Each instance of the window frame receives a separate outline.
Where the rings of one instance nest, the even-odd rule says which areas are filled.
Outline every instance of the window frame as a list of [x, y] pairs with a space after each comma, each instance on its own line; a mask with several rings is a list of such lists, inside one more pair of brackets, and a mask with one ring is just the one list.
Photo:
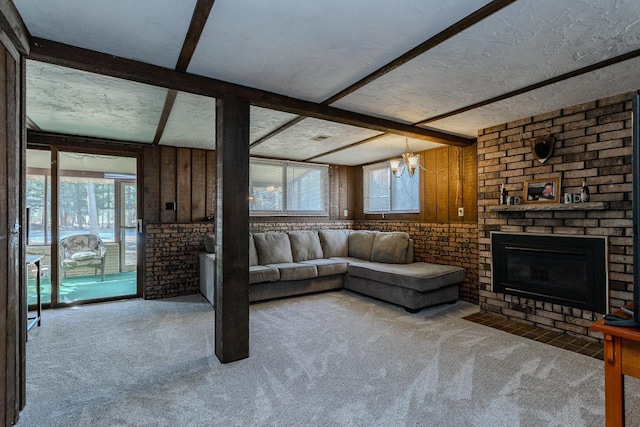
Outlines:
[[[282, 210], [257, 210], [249, 209], [249, 217], [267, 217], [271, 216], [286, 217], [329, 217], [329, 166], [321, 164], [298, 162], [293, 161], [256, 158], [250, 157], [250, 171], [252, 163], [281, 167], [282, 186], [281, 193], [282, 198], [281, 202]], [[305, 168], [321, 172], [321, 181], [322, 201], [323, 209], [319, 210], [303, 210], [289, 209], [289, 197], [290, 191], [287, 179], [288, 167], [301, 168]], [[251, 174], [250, 172], [249, 182], [249, 190], [250, 196], [253, 194]]]
[[[421, 176], [419, 166], [415, 171], [413, 177], [408, 178], [416, 181], [417, 187], [417, 209], [393, 209], [394, 201], [397, 196], [397, 191], [394, 190], [393, 179], [402, 179], [395, 177], [391, 171], [390, 165], [388, 161], [384, 161], [368, 165], [362, 167], [363, 176], [362, 183], [363, 205], [363, 214], [367, 215], [372, 214], [420, 214], [422, 205]], [[378, 170], [387, 170], [388, 181], [387, 185], [388, 191], [388, 210], [375, 210], [370, 209], [370, 202], [371, 198], [369, 197], [370, 173]], [[405, 170], [403, 177], [408, 177], [408, 171]]]

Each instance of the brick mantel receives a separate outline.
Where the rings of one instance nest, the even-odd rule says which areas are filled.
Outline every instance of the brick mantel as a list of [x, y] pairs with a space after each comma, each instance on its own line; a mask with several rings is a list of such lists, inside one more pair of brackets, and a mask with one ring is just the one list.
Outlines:
[[[607, 307], [616, 308], [632, 301], [633, 294], [631, 176], [631, 101], [633, 92], [514, 121], [480, 131], [478, 139], [478, 210], [480, 305], [483, 311], [497, 313], [507, 317], [572, 335], [591, 336], [588, 327], [598, 313], [493, 292], [491, 281], [491, 254], [490, 235], [492, 231], [519, 233], [556, 234], [582, 236], [606, 236], [609, 243], [608, 253], [609, 289]], [[498, 205], [499, 193], [503, 183], [509, 195], [522, 197], [526, 180], [560, 177], [562, 192], [578, 193], [584, 179], [591, 190], [591, 202], [582, 204], [544, 204]], [[556, 143], [553, 155], [543, 164], [534, 159], [527, 140], [548, 133], [555, 137]]]

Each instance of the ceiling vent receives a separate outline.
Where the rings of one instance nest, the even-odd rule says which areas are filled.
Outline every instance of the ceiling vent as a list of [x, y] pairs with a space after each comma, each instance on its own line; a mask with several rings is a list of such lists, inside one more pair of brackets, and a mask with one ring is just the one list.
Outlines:
[[317, 135], [317, 136], [310, 138], [310, 140], [317, 141], [323, 141], [331, 137], [332, 136], [326, 135]]

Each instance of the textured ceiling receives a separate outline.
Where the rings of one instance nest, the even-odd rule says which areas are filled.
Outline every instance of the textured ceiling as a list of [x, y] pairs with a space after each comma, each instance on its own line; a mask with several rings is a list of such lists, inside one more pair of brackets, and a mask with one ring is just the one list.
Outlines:
[[153, 141], [162, 110], [167, 90], [155, 87], [38, 62], [27, 61], [27, 71], [28, 81], [26, 94], [27, 116], [42, 129], [49, 132], [148, 143]]
[[[405, 0], [378, 2], [328, 0], [319, 2], [216, 0], [208, 15], [196, 7], [196, 0], [156, 0], [95, 2], [14, 0], [32, 36], [172, 69], [176, 69], [185, 41], [192, 40], [193, 56], [187, 55], [187, 72], [320, 104], [383, 67], [387, 70], [330, 103], [334, 107], [407, 124], [425, 123], [430, 129], [475, 138], [479, 129], [640, 88], [640, 0], [518, 0], [513, 2], [480, 0]], [[27, 116], [41, 131], [152, 143], [158, 132], [160, 144], [213, 149], [215, 137], [215, 99], [178, 91], [173, 104], [165, 105], [168, 90], [32, 61], [27, 62]], [[391, 134], [372, 139], [382, 132], [308, 117], [283, 130], [278, 129], [298, 116], [252, 105], [250, 131], [251, 155], [351, 165], [368, 163], [402, 154], [406, 138]], [[509, 93], [591, 66], [596, 69], [510, 97]], [[430, 48], [396, 64], [389, 64], [421, 44]], [[441, 145], [409, 138], [413, 152]], [[593, 65], [627, 53], [631, 57], [605, 68]], [[201, 38], [190, 39], [189, 25], [202, 21]], [[486, 5], [499, 6], [473, 24], [464, 24], [483, 12]], [[311, 140], [318, 135], [330, 136], [322, 141]], [[438, 41], [426, 43], [435, 36]]]

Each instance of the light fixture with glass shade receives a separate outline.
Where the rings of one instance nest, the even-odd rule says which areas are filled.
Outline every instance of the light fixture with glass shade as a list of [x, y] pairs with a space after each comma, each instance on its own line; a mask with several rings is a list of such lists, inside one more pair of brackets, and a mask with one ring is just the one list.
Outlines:
[[405, 152], [403, 153], [401, 158], [393, 159], [389, 160], [390, 166], [391, 171], [396, 178], [400, 178], [404, 173], [405, 170], [407, 170], [410, 177], [413, 177], [415, 170], [419, 167], [424, 169], [419, 163], [419, 155], [414, 155], [411, 151], [408, 144], [408, 140], [405, 140]]

